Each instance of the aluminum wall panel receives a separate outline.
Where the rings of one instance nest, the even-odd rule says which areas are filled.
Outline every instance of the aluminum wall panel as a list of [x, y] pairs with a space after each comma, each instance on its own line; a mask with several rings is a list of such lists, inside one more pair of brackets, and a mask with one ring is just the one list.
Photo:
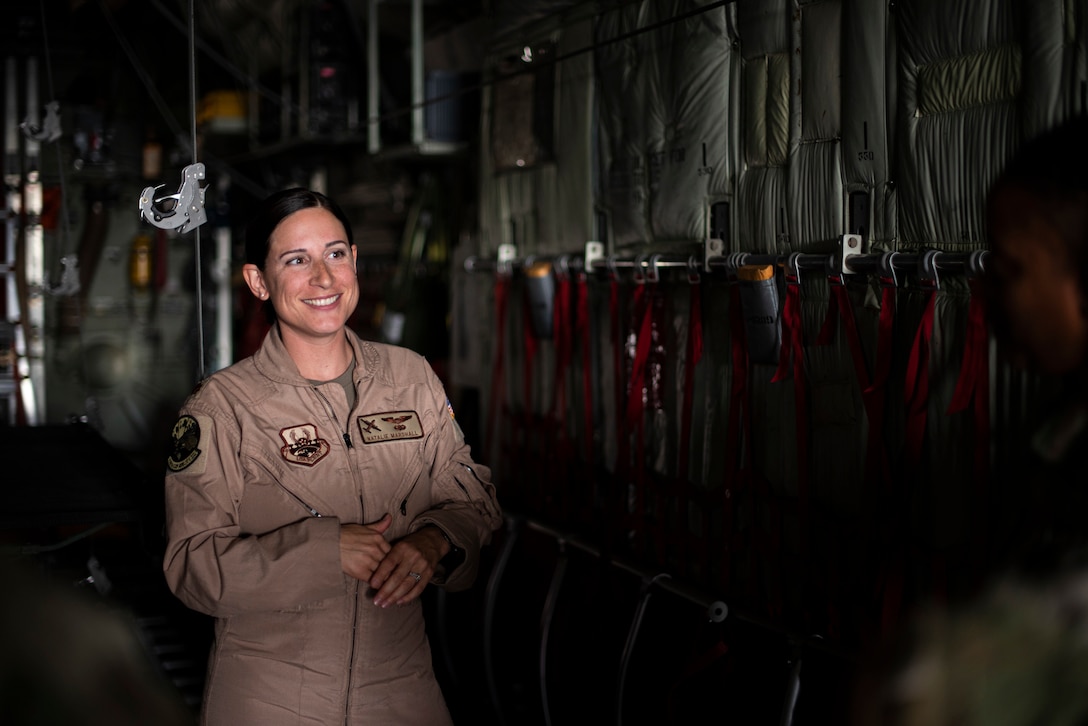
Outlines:
[[737, 187], [736, 222], [737, 238], [731, 247], [737, 251], [770, 252], [788, 251], [787, 178], [785, 166], [790, 153], [791, 84], [790, 71], [792, 1], [774, 0], [770, 2], [739, 3], [737, 17], [743, 66], [741, 95], [743, 100], [741, 114], [743, 153], [746, 164], [739, 172]]
[[[949, 250], [982, 248], [986, 245], [982, 211], [987, 191], [1020, 139], [1017, 68], [1007, 61], [1010, 46], [1018, 46], [1017, 16], [1008, 0], [983, 0], [971, 3], [949, 3], [936, 0], [912, 0], [897, 5], [899, 81], [898, 125], [899, 193], [899, 248], [930, 247]], [[928, 100], [954, 97], [957, 93], [972, 95], [973, 105], [956, 108]], [[946, 91], [933, 90], [935, 81], [958, 84]]]
[[599, 97], [598, 106], [598, 138], [603, 189], [601, 202], [607, 213], [610, 237], [615, 247], [626, 247], [643, 243], [650, 239], [648, 219], [648, 172], [645, 151], [648, 132], [646, 125], [651, 122], [647, 109], [653, 97], [651, 85], [647, 79], [651, 61], [641, 55], [647, 50], [633, 39], [613, 40], [644, 26], [646, 3], [635, 3], [603, 14], [598, 20], [595, 37], [599, 45], [596, 55]]
[[[735, 164], [730, 120], [735, 116], [730, 89], [734, 39], [730, 32], [732, 7], [714, 7], [699, 13], [699, 4], [659, 0], [628, 5], [602, 14], [597, 29], [600, 94], [600, 128], [603, 200], [611, 221], [612, 240], [617, 248], [665, 242], [703, 240], [707, 232], [707, 212], [711, 201], [729, 193]], [[631, 37], [615, 41], [628, 32]]]
[[795, 94], [793, 131], [799, 136], [789, 168], [790, 181], [789, 200], [791, 237], [790, 250], [826, 249], [843, 233], [841, 151], [841, 89], [842, 5], [839, 0], [825, 0], [802, 5], [794, 15], [795, 38], [798, 45], [793, 54], [796, 83], [790, 85]]
[[[555, 65], [554, 110], [551, 133], [554, 142], [546, 154], [523, 169], [497, 170], [489, 145], [485, 142], [481, 158], [481, 242], [492, 255], [501, 243], [516, 244], [519, 255], [577, 253], [594, 237], [593, 148], [592, 133], [595, 83], [591, 53], [576, 53], [591, 43], [592, 21], [579, 20], [557, 32], [539, 32], [528, 45], [554, 40], [556, 56], [566, 58]], [[485, 94], [483, 138], [489, 140], [493, 113], [505, 113], [506, 109], [495, 107], [496, 93], [491, 89]]]
[[870, 249], [886, 249], [892, 244], [896, 233], [895, 193], [890, 174], [893, 151], [895, 84], [895, 41], [890, 25], [888, 5], [860, 0], [846, 0], [843, 7], [842, 88], [843, 107], [842, 154], [844, 185], [845, 232], [861, 234]]
[[[649, 129], [652, 135], [648, 140], [651, 232], [655, 241], [700, 241], [706, 237], [708, 224], [707, 218], [710, 200], [729, 191], [735, 155], [730, 142], [729, 125], [734, 113], [729, 86], [734, 55], [727, 17], [730, 8], [719, 7], [663, 27], [654, 34], [660, 64], [651, 79], [657, 83], [657, 102], [648, 107], [662, 115]], [[649, 22], [665, 20], [692, 9], [690, 2], [656, 2]]]

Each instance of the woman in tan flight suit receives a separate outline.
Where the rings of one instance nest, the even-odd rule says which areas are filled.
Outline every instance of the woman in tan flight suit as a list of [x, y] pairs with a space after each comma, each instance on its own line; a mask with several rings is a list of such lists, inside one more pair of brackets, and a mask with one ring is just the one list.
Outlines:
[[451, 721], [432, 667], [420, 597], [429, 583], [454, 590], [469, 587], [476, 576], [479, 551], [503, 521], [488, 469], [473, 461], [439, 378], [421, 356], [406, 349], [361, 340], [346, 324], [357, 303], [356, 247], [345, 214], [326, 196], [304, 189], [288, 189], [263, 201], [247, 230], [244, 278], [251, 292], [270, 306], [276, 321], [256, 354], [208, 377], [184, 403], [175, 427], [165, 483], [167, 537], [164, 570], [171, 589], [186, 605], [216, 618], [202, 717], [207, 724], [443, 724]]

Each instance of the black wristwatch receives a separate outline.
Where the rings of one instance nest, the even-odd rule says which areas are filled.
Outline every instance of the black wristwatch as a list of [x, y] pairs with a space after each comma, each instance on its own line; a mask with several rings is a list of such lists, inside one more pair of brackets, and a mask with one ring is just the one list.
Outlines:
[[441, 534], [450, 546], [448, 553], [441, 559], [439, 564], [442, 565], [447, 573], [451, 571], [465, 561], [465, 552], [455, 544], [446, 532], [442, 528], [432, 524]]

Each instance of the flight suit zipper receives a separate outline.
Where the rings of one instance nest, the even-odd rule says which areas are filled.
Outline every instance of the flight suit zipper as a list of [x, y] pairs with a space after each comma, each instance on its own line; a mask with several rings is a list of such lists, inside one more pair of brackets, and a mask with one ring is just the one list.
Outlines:
[[344, 706], [344, 722], [345, 726], [350, 723], [352, 691], [354, 653], [356, 648], [356, 643], [358, 608], [360, 582], [355, 580], [352, 602], [351, 639], [348, 656], [346, 688]]
[[341, 425], [336, 415], [335, 410], [331, 403], [323, 393], [315, 385], [312, 389], [324, 403], [331, 420], [342, 430], [342, 438], [347, 448], [352, 450], [353, 444], [350, 435], [346, 427]]
[[288, 488], [278, 479], [276, 479], [277, 483], [280, 487], [284, 491], [300, 504], [308, 513], [317, 518], [321, 518], [323, 515], [304, 501], [304, 500]]

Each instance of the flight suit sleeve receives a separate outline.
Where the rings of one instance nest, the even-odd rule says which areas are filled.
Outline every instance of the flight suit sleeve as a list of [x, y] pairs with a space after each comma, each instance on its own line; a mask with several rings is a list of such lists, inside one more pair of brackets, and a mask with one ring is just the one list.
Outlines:
[[437, 425], [429, 434], [432, 439], [426, 447], [432, 492], [430, 508], [419, 514], [412, 523], [412, 531], [431, 524], [440, 528], [452, 544], [463, 552], [463, 560], [448, 572], [441, 568], [432, 581], [452, 591], [471, 587], [477, 575], [481, 548], [489, 543], [493, 532], [502, 526], [503, 517], [489, 468], [472, 460], [470, 449], [457, 423], [442, 383], [428, 364], [428, 404], [437, 410]]
[[245, 533], [239, 527], [239, 506], [247, 477], [256, 476], [243, 468], [236, 426], [228, 415], [210, 410], [183, 409], [172, 433], [172, 452], [168, 455], [165, 482], [166, 546], [163, 565], [165, 577], [172, 592], [190, 608], [219, 618], [246, 612], [284, 609], [341, 595], [347, 590], [349, 578], [341, 570], [339, 548], [339, 521], [335, 518], [304, 517], [266, 533]]

